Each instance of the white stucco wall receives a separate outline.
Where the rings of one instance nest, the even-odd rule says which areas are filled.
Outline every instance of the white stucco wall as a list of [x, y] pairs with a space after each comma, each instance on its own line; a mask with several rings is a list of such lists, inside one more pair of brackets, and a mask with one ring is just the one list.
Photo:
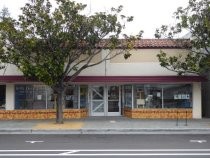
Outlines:
[[[138, 75], [145, 76], [160, 76], [175, 75], [177, 74], [164, 68], [160, 66], [159, 62], [152, 62], [132, 63], [111, 63], [108, 61], [105, 62], [107, 63], [104, 62], [96, 66], [89, 68], [84, 71], [80, 73], [80, 76], [118, 76], [140, 76]], [[4, 76], [11, 75], [22, 75], [22, 73], [14, 66], [8, 66], [5, 72], [2, 70], [0, 70], [0, 75], [6, 75]]]
[[0, 71], [0, 75], [23, 75], [22, 72], [19, 71], [16, 66], [9, 64], [5, 65], [6, 67], [6, 69], [1, 69]]
[[[145, 76], [158, 76], [176, 75], [176, 73], [170, 71], [160, 66], [156, 56], [159, 52], [159, 49], [138, 49], [140, 50], [130, 51], [134, 53], [129, 59], [125, 60], [122, 55], [116, 57], [116, 59], [114, 58], [113, 60], [104, 62], [96, 66], [87, 69], [80, 73], [80, 76], [115, 76], [119, 75], [124, 76], [140, 76], [138, 75]], [[11, 65], [8, 64], [7, 67], [6, 71], [2, 70], [0, 70], [0, 75], [22, 75], [22, 74], [15, 66]], [[179, 52], [180, 52], [180, 50], [174, 49], [169, 49], [167, 50], [163, 50], [166, 52], [170, 55], [174, 55]], [[102, 53], [101, 57], [103, 57], [107, 55], [107, 50], [103, 50]]]
[[15, 87], [14, 84], [7, 84], [6, 87], [6, 110], [14, 110], [15, 97], [15, 93], [14, 95], [15, 91]]
[[[154, 49], [152, 52], [152, 49], [149, 53], [148, 50], [139, 50], [139, 52], [134, 52], [137, 53], [142, 54], [153, 53], [149, 55], [151, 60], [150, 61], [148, 57], [147, 60], [141, 58], [141, 56], [137, 56], [136, 59], [131, 59], [125, 60], [121, 54], [116, 60], [104, 62], [96, 66], [89, 68], [84, 71], [80, 73], [80, 76], [92, 76], [90, 75], [97, 76], [158, 76], [177, 75], [177, 74], [164, 68], [160, 66], [160, 64], [157, 59], [156, 54], [160, 53], [159, 52], [159, 49]], [[171, 49], [169, 52], [174, 55], [176, 51], [175, 50], [171, 51]], [[107, 52], [105, 49], [102, 56], [105, 56]], [[130, 58], [134, 58], [134, 56], [132, 57]], [[137, 62], [138, 60], [139, 58], [139, 62]]]
[[201, 83], [199, 83], [195, 82], [197, 83], [193, 83], [193, 118], [198, 119], [202, 118], [202, 110], [201, 95]]
[[[111, 63], [107, 62], [105, 65], [105, 63], [99, 65], [95, 67], [92, 67], [87, 69], [80, 74], [82, 76], [92, 76], [90, 75], [99, 76], [162, 76], [173, 75], [177, 75], [177, 74], [164, 68], [162, 68], [158, 62], [154, 62], [136, 63]], [[106, 68], [105, 66], [106, 65]]]

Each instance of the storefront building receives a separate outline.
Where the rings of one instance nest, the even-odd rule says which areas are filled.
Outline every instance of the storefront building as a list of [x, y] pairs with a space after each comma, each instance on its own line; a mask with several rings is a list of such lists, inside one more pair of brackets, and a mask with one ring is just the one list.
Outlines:
[[[181, 49], [173, 43], [168, 40], [149, 40], [143, 39], [136, 44], [135, 49], [131, 51], [132, 56], [126, 60], [119, 56], [111, 60], [86, 70], [80, 74], [66, 90], [65, 95], [64, 118], [82, 118], [92, 116], [123, 116], [133, 118], [193, 118], [202, 118], [201, 103], [201, 82], [205, 80], [199, 76], [190, 75], [186, 76], [177, 76], [176, 73], [169, 71], [161, 67], [156, 56], [161, 48], [170, 55], [174, 55], [182, 53], [182, 55], [188, 52]], [[10, 65], [0, 78], [0, 119], [36, 119], [55, 118], [55, 100], [53, 100], [52, 90], [48, 87], [38, 82], [27, 80], [15, 67]], [[100, 56], [102, 56], [107, 53], [105, 49]]]

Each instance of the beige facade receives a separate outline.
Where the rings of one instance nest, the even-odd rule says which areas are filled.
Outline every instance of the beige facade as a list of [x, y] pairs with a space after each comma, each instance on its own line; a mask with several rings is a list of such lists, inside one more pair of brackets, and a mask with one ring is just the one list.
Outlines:
[[[126, 61], [122, 55], [121, 55], [114, 58], [109, 62], [112, 63], [136, 63], [153, 62], [159, 62], [157, 57], [158, 56], [156, 55], [160, 53], [160, 49], [139, 49], [135, 50], [132, 50], [130, 51], [131, 55]], [[169, 56], [178, 56], [180, 55], [185, 56], [188, 52], [187, 50], [177, 49], [161, 49]]]
[[[132, 115], [135, 118], [153, 118], [151, 117], [160, 118], [175, 118], [176, 114], [173, 114], [176, 109], [163, 109], [164, 105], [163, 99], [166, 102], [170, 102], [170, 100], [164, 99], [162, 95], [164, 92], [164, 87], [166, 85], [170, 85], [172, 90], [177, 84], [183, 85], [187, 84], [192, 86], [192, 97], [190, 96], [188, 100], [192, 99], [192, 105], [191, 109], [185, 109], [189, 112], [186, 118], [202, 118], [201, 97], [201, 85], [199, 81], [197, 82], [190, 81], [178, 82], [174, 81], [169, 83], [162, 81], [155, 81], [151, 83], [145, 80], [143, 82], [123, 81], [125, 82], [110, 81], [107, 83], [106, 81], [102, 82], [97, 80], [94, 82], [83, 82], [74, 84], [78, 87], [76, 92], [77, 104], [76, 108], [79, 109], [83, 106], [80, 102], [84, 99], [80, 96], [85, 95], [87, 102], [85, 106], [85, 110], [77, 111], [71, 110], [65, 114], [66, 118], [71, 118], [75, 115], [76, 118], [89, 116], [96, 116], [94, 110], [102, 109], [105, 111], [97, 116], [117, 116], [123, 115], [128, 116]], [[131, 51], [131, 57], [125, 60], [122, 54], [110, 60], [105, 61], [98, 65], [85, 70], [78, 76], [96, 76], [100, 77], [125, 76], [129, 77], [134, 76], [140, 77], [145, 76], [149, 77], [160, 76], [176, 76], [177, 74], [161, 67], [157, 58], [157, 55], [161, 50], [152, 48], [147, 49], [143, 48], [144, 49], [135, 49]], [[15, 81], [8, 83], [0, 81], [0, 85], [6, 85], [5, 110], [11, 110], [14, 117], [12, 118], [18, 118], [19, 113], [16, 105], [18, 97], [16, 87], [23, 85], [33, 85], [38, 83], [33, 82]], [[135, 102], [136, 99], [135, 94], [135, 86], [141, 85], [147, 88], [147, 98], [145, 97], [145, 102], [152, 97], [162, 99], [162, 104], [160, 104], [160, 109], [149, 109], [149, 102], [147, 109], [137, 109], [142, 106], [137, 106]], [[23, 74], [14, 66], [8, 64], [6, 71], [0, 69], [0, 74], [3, 76], [22, 76]], [[187, 55], [187, 51], [182, 49], [172, 48], [166, 49], [162, 49], [167, 55], [172, 56], [181, 54], [183, 56]], [[123, 101], [127, 93], [126, 86], [131, 86], [131, 93], [129, 94], [132, 99], [131, 108], [124, 107], [125, 103]], [[104, 57], [109, 53], [108, 50], [103, 50], [101, 54], [95, 57], [92, 61], [94, 63]], [[176, 89], [172, 98], [178, 102], [175, 97], [177, 95], [187, 98], [187, 94], [180, 92]], [[110, 113], [109, 102], [117, 105], [119, 110], [112, 113]], [[26, 110], [27, 116], [28, 118], [39, 118], [39, 114], [36, 110], [32, 112], [35, 117], [29, 117], [30, 112]], [[47, 102], [50, 102], [48, 91], [47, 91], [42, 94], [46, 99], [46, 107], [48, 106]], [[116, 98], [110, 98], [110, 92], [111, 90], [115, 91], [117, 95]], [[55, 117], [55, 112], [47, 111], [46, 114], [53, 118]], [[155, 87], [158, 88], [150, 94], [149, 90]], [[0, 112], [1, 116], [6, 116], [7, 112]], [[44, 113], [42, 108], [42, 113], [41, 118], [45, 118]], [[69, 93], [67, 99], [71, 99], [72, 96]], [[184, 118], [184, 114], [180, 114], [180, 118]], [[85, 92], [83, 92], [84, 88], [80, 88], [85, 85]], [[158, 89], [159, 85], [163, 85], [160, 89]], [[98, 95], [98, 98], [94, 98], [94, 95]], [[149, 112], [154, 113], [154, 115], [150, 115]], [[100, 92], [101, 88], [103, 89], [103, 93]], [[35, 101], [39, 104], [39, 99]], [[72, 115], [68, 117], [68, 113]], [[184, 112], [184, 109], [179, 110]], [[171, 90], [168, 87], [167, 90]], [[38, 89], [37, 92], [33, 94], [38, 93]], [[68, 92], [74, 94], [70, 91]]]
[[[104, 62], [96, 66], [87, 69], [80, 74], [82, 76], [87, 76], [91, 75], [96, 76], [105, 76], [103, 75], [112, 76], [118, 75], [125, 76], [159, 76], [157, 75], [164, 76], [171, 75], [175, 75], [177, 74], [162, 67], [161, 67], [156, 54], [160, 53], [160, 49], [138, 49], [136, 50], [132, 50], [130, 53], [132, 54], [130, 58], [126, 59], [125, 60], [123, 55], [119, 55], [112, 59]], [[164, 49], [162, 50], [170, 56], [183, 54], [181, 55], [184, 56], [188, 53], [187, 52], [186, 50], [178, 49]], [[104, 50], [102, 53], [102, 57], [108, 54], [108, 50]]]
[[202, 118], [202, 104], [201, 100], [202, 102], [201, 97], [201, 83], [193, 83], [193, 118], [197, 118], [198, 119]]
[[[105, 61], [98, 65], [87, 69], [83, 71], [80, 75], [83, 76], [105, 76], [103, 75], [112, 76], [116, 75], [133, 76], [139, 76], [137, 75], [146, 76], [154, 76], [161, 75], [159, 76], [170, 75], [176, 75], [176, 73], [169, 71], [164, 68], [161, 67], [158, 60], [157, 55], [159, 52], [160, 54], [160, 49], [139, 49], [135, 50], [131, 50], [131, 57], [125, 60], [123, 55], [119, 55], [112, 59], [107, 61]], [[15, 66], [11, 65], [8, 64], [7, 67], [6, 71], [2, 70], [0, 70], [0, 74], [5, 75], [22, 75], [22, 74]], [[162, 50], [170, 56], [172, 56], [182, 54], [182, 56], [186, 56], [187, 52], [186, 50], [178, 49], [164, 49]], [[109, 52], [108, 50], [103, 50], [102, 53], [93, 58], [92, 63], [94, 63], [106, 56]]]

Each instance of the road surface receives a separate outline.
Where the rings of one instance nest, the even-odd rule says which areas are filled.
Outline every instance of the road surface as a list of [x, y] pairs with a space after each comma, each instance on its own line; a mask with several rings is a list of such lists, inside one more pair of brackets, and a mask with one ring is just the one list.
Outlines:
[[162, 135], [158, 134], [158, 135], [153, 134], [149, 135], [23, 135], [19, 134], [17, 135], [0, 135], [0, 157], [4, 158], [15, 157], [19, 158], [26, 157], [49, 158], [53, 157], [60, 158], [73, 158], [79, 157], [90, 158], [95, 157], [104, 158], [108, 158], [112, 157], [117, 158], [128, 158], [132, 157], [149, 158], [193, 158], [210, 158], [210, 135], [197, 135], [193, 134], [189, 135]]

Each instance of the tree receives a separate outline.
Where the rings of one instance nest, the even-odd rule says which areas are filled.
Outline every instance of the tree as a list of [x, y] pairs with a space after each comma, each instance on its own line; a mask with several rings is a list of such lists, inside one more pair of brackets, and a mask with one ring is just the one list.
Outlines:
[[[81, 13], [85, 9], [86, 5], [69, 0], [56, 0], [57, 6], [54, 10], [49, 0], [33, 0], [26, 4], [22, 9], [22, 13], [17, 21], [9, 17], [2, 19], [0, 23], [1, 45], [0, 58], [2, 62], [16, 65], [25, 76], [35, 79], [51, 87], [57, 95], [57, 102], [56, 123], [63, 123], [63, 101], [65, 89], [67, 85], [71, 84], [74, 79], [84, 70], [111, 59], [118, 55], [123, 54], [125, 58], [130, 57], [129, 50], [132, 49], [133, 43], [136, 38], [137, 37], [124, 35], [125, 40], [119, 40], [119, 37], [122, 31], [125, 27], [126, 22], [131, 22], [134, 18], [131, 16], [119, 15], [123, 7], [113, 8], [111, 9], [110, 13], [102, 12], [95, 13], [94, 15], [85, 15]], [[92, 62], [95, 57], [101, 53], [103, 49], [107, 49], [108, 53], [100, 60], [96, 62]], [[141, 31], [138, 37], [140, 37], [142, 32]]]
[[[5, 19], [9, 18], [10, 15], [9, 12], [8, 8], [5, 7], [1, 9], [3, 10], [0, 12], [0, 21], [7, 20]], [[5, 67], [2, 62], [1, 64], [0, 62], [0, 69], [4, 69]], [[3, 45], [4, 46], [2, 42], [0, 40], [0, 49], [3, 49]], [[1, 26], [3, 24], [0, 24], [0, 28]], [[0, 52], [2, 51], [4, 50], [0, 50]], [[1, 40], [1, 35], [0, 38]]]
[[[165, 52], [162, 51], [157, 55], [161, 65], [169, 70], [177, 72], [179, 75], [183, 75], [187, 73], [192, 73], [201, 74], [210, 69], [210, 9], [209, 4], [210, 4], [209, 0], [189, 0], [189, 5], [185, 8], [179, 7], [174, 14], [177, 21], [175, 26], [162, 25], [162, 27], [156, 30], [155, 37], [157, 38], [166, 37], [170, 39], [180, 46], [184, 48], [189, 50], [189, 54], [185, 57], [181, 55], [177, 56], [170, 56], [172, 57], [167, 56]], [[191, 37], [189, 41], [175, 39], [176, 35], [177, 35], [185, 30], [187, 30], [190, 34]]]

